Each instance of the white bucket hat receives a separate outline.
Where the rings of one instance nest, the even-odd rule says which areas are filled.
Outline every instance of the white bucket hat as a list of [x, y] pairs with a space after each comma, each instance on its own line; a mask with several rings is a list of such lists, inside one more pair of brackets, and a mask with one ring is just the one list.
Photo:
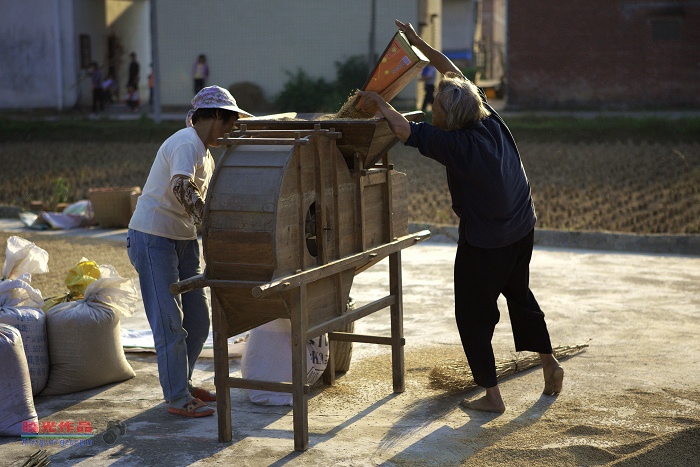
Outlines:
[[193, 108], [188, 113], [186, 119], [187, 128], [192, 126], [192, 116], [197, 109], [204, 108], [219, 108], [237, 112], [242, 116], [252, 117], [254, 116], [238, 107], [235, 99], [228, 90], [215, 85], [203, 88], [192, 100], [191, 104]]

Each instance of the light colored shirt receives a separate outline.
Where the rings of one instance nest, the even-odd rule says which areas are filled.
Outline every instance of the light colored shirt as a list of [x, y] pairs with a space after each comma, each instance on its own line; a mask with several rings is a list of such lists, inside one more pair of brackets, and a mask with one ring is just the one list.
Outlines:
[[194, 78], [197, 79], [202, 79], [206, 78], [206, 65], [203, 63], [197, 63], [195, 66]]
[[195, 224], [175, 195], [172, 190], [171, 181], [175, 175], [183, 175], [191, 179], [199, 190], [202, 199], [206, 199], [206, 194], [214, 169], [214, 159], [197, 134], [194, 128], [189, 127], [178, 131], [165, 141], [158, 152], [128, 228], [147, 233], [177, 240], [191, 240], [197, 237]]

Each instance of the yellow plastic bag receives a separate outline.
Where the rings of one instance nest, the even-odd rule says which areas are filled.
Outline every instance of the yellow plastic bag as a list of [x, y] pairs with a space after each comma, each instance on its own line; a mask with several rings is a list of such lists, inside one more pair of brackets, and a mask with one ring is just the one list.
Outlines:
[[100, 278], [100, 270], [98, 265], [94, 262], [83, 259], [77, 265], [70, 269], [65, 280], [65, 285], [69, 290], [72, 297], [78, 297], [82, 298], [88, 285]]
[[55, 296], [46, 299], [42, 308], [45, 313], [49, 309], [58, 304], [82, 299], [88, 286], [95, 281], [100, 278], [100, 270], [98, 265], [94, 262], [83, 258], [83, 260], [69, 270], [64, 282], [69, 291], [68, 293]]

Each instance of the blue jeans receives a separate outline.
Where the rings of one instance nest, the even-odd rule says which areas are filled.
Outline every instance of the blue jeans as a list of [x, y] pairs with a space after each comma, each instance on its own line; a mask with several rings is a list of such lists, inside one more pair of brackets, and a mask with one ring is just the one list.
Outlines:
[[171, 284], [201, 273], [199, 243], [195, 240], [174, 240], [129, 229], [127, 236], [127, 249], [129, 258], [139, 275], [139, 279], [145, 311], [153, 334], [160, 380], [165, 399], [174, 407], [182, 407], [190, 397], [188, 388], [192, 386], [191, 379], [196, 361], [209, 334], [210, 318], [210, 308], [204, 289], [198, 289], [179, 295], [172, 295], [169, 290]]

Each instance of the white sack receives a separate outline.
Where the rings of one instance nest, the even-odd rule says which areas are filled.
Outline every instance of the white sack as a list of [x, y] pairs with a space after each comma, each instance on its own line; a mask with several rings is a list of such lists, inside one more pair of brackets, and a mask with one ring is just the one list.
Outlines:
[[31, 242], [16, 236], [10, 236], [7, 241], [5, 262], [3, 267], [2, 276], [3, 279], [16, 279], [25, 274], [46, 273], [49, 271], [48, 264], [48, 253]]
[[41, 307], [44, 301], [39, 290], [32, 288], [30, 284], [21, 279], [0, 281], [0, 322], [15, 327], [21, 334], [32, 386], [32, 394], [37, 395], [45, 386], [48, 378], [49, 366], [49, 359], [45, 325], [46, 319]]
[[[276, 382], [292, 382], [292, 362], [291, 323], [289, 319], [278, 319], [251, 330], [242, 358], [241, 367], [243, 378]], [[326, 368], [329, 351], [327, 336], [323, 335], [307, 342], [307, 384], [312, 384], [317, 381]], [[293, 405], [293, 394], [280, 392], [253, 390], [248, 390], [249, 398], [253, 403], [263, 405]]]
[[0, 436], [22, 436], [25, 422], [33, 425], [39, 422], [34, 406], [28, 367], [24, 353], [21, 335], [18, 330], [11, 326], [4, 324], [0, 324], [0, 370]]
[[131, 315], [136, 303], [138, 296], [131, 279], [126, 279], [119, 276], [112, 266], [100, 266], [100, 277], [86, 288], [84, 299], [58, 304], [46, 312], [50, 365], [49, 378], [45, 389], [40, 395], [56, 395], [67, 394], [125, 380], [136, 375], [124, 355], [120, 334], [120, 315]]

